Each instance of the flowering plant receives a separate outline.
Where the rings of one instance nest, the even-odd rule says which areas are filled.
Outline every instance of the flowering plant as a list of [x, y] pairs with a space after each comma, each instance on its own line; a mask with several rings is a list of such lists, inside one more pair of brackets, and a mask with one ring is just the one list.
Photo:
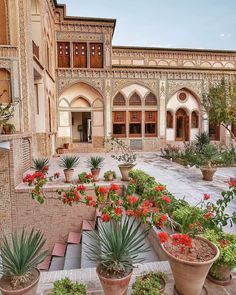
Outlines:
[[80, 184], [86, 183], [90, 183], [94, 182], [93, 175], [90, 173], [83, 172], [79, 174], [78, 177], [78, 183], [82, 183]]

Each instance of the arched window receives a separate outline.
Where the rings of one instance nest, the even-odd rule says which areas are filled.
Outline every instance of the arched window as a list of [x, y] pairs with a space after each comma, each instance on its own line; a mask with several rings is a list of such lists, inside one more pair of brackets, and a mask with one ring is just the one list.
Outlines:
[[167, 124], [166, 122], [167, 128], [173, 128], [173, 116], [171, 112], [169, 111], [167, 111]]
[[0, 103], [10, 103], [11, 101], [11, 92], [10, 77], [10, 73], [6, 70], [4, 69], [0, 69]]
[[6, 2], [8, 2], [4, 0], [0, 0], [0, 45], [7, 45], [8, 43], [7, 25], [7, 11]]
[[145, 105], [148, 106], [153, 106], [157, 105], [157, 101], [156, 96], [152, 93], [150, 92], [146, 97], [145, 101]]
[[137, 106], [141, 105], [141, 99], [139, 95], [135, 92], [130, 98], [129, 103], [130, 106]]
[[191, 121], [191, 128], [199, 128], [199, 117], [196, 111], [194, 111], [192, 112]]
[[126, 104], [124, 96], [119, 92], [115, 97], [113, 101], [113, 106], [125, 106]]

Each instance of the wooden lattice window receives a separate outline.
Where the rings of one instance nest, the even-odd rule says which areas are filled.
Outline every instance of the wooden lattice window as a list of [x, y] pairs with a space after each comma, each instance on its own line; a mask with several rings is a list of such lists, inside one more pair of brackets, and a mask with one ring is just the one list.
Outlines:
[[113, 136], [116, 137], [125, 137], [126, 135], [126, 112], [124, 111], [115, 111], [112, 113], [113, 125]]
[[70, 66], [70, 43], [68, 42], [58, 42], [58, 67], [67, 68], [71, 67]]
[[113, 101], [113, 106], [125, 106], [126, 104], [126, 102], [124, 96], [119, 92], [115, 97]]
[[146, 97], [145, 101], [145, 105], [148, 106], [153, 106], [157, 105], [157, 101], [156, 97], [153, 93], [149, 93]]
[[73, 66], [77, 68], [86, 68], [87, 66], [87, 44], [85, 43], [73, 43]]
[[101, 43], [91, 43], [90, 46], [90, 67], [93, 68], [103, 68], [103, 44]]
[[193, 111], [192, 113], [191, 120], [191, 128], [198, 128], [199, 126], [199, 117], [197, 113], [198, 112]]
[[139, 95], [135, 92], [130, 98], [129, 103], [129, 105], [133, 106], [137, 106], [141, 105], [141, 99]]
[[129, 114], [129, 133], [130, 137], [141, 137], [142, 131], [142, 112], [140, 111], [130, 111]]
[[167, 127], [168, 128], [173, 128], [173, 116], [171, 112], [169, 111], [167, 111], [167, 125], [166, 123]]
[[145, 136], [148, 137], [153, 137], [157, 136], [157, 112], [155, 111], [145, 111]]

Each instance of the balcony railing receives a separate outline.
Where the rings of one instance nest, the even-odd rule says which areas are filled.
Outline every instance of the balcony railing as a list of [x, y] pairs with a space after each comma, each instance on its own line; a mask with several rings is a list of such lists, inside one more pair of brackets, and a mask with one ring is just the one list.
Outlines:
[[38, 60], [39, 58], [39, 45], [38, 47], [34, 41], [32, 41], [33, 54]]
[[17, 58], [17, 47], [8, 45], [0, 45], [0, 58]]

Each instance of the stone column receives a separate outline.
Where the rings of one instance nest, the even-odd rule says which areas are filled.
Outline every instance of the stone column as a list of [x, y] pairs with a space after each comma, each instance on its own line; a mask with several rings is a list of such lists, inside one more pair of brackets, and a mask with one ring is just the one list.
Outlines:
[[112, 134], [112, 105], [111, 88], [111, 81], [110, 79], [106, 79], [105, 82], [105, 89], [104, 106], [104, 132], [105, 138], [108, 137], [110, 137]]
[[159, 132], [158, 137], [163, 138], [167, 137], [166, 136], [166, 81], [164, 80], [160, 80], [159, 83], [159, 114], [158, 112], [159, 121], [158, 119], [159, 125]]

